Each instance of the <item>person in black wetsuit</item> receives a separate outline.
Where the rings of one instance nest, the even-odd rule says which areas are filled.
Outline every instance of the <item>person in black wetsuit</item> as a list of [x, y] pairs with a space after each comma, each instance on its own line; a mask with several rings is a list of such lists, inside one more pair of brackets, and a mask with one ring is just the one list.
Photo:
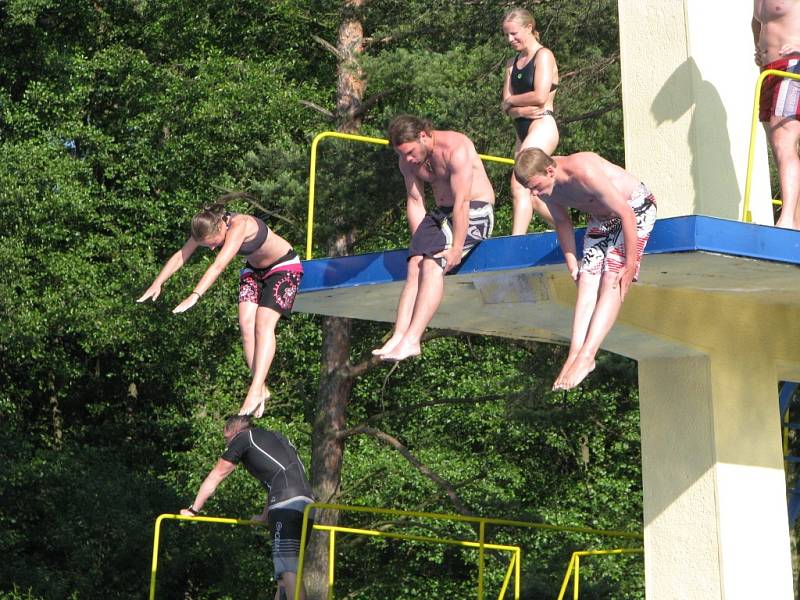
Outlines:
[[[515, 155], [528, 147], [537, 147], [551, 155], [558, 143], [559, 135], [554, 115], [554, 98], [558, 83], [558, 70], [553, 53], [539, 42], [539, 35], [533, 17], [527, 10], [516, 8], [508, 11], [503, 19], [502, 28], [508, 42], [517, 53], [506, 65], [503, 89], [502, 108], [505, 113], [512, 117], [516, 132]], [[511, 183], [513, 206], [513, 218], [512, 235], [526, 234], [534, 211], [552, 226], [553, 221], [548, 209], [544, 203], [519, 184], [512, 174]]]
[[229, 212], [225, 207], [226, 201], [247, 195], [234, 193], [222, 197], [196, 214], [191, 221], [191, 237], [167, 262], [151, 285], [137, 301], [156, 300], [160, 294], [162, 285], [202, 246], [219, 251], [216, 258], [189, 295], [173, 309], [173, 313], [182, 313], [195, 305], [237, 254], [246, 257], [246, 265], [240, 272], [238, 303], [239, 320], [246, 363], [253, 374], [246, 398], [241, 407], [240, 414], [252, 414], [257, 417], [262, 416], [265, 402], [272, 395], [266, 385], [266, 380], [276, 349], [275, 329], [280, 316], [288, 316], [291, 312], [303, 272], [300, 260], [289, 242], [267, 227], [263, 220], [250, 215]]
[[[192, 504], [179, 512], [183, 516], [197, 516], [207, 500], [212, 496], [221, 482], [232, 473], [239, 463], [243, 464], [247, 471], [261, 483], [267, 492], [264, 509], [261, 514], [253, 516], [252, 520], [267, 522], [272, 536], [272, 555], [278, 587], [276, 599], [283, 597], [294, 598], [294, 593], [302, 528], [303, 512], [306, 506], [314, 501], [313, 494], [302, 463], [293, 445], [281, 433], [254, 427], [250, 415], [238, 415], [227, 417], [223, 431], [227, 446], [224, 452], [201, 485]], [[306, 541], [309, 540], [313, 520], [309, 518]], [[305, 589], [301, 586], [300, 600], [306, 599]]]

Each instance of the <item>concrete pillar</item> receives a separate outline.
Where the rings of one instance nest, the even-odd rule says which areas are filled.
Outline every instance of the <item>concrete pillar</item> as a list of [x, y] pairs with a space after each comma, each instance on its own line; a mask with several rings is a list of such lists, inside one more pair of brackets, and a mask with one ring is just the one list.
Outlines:
[[777, 377], [769, 357], [758, 358], [739, 346], [739, 353], [715, 351], [708, 355], [679, 358], [652, 358], [639, 361], [643, 471], [646, 597], [650, 600], [751, 600], [758, 598], [793, 600], [791, 563], [777, 393]]
[[[739, 220], [742, 210], [754, 93], [758, 69], [754, 63], [751, 28], [752, 2], [723, 0], [618, 0], [619, 13], [626, 167], [647, 183], [659, 200], [659, 218], [696, 214]], [[750, 205], [754, 222], [773, 224], [765, 137], [760, 124]]]

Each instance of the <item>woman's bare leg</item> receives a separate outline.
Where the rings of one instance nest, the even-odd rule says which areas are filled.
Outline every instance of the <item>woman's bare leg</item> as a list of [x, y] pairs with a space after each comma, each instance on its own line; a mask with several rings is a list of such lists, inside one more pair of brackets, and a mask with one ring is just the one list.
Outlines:
[[[513, 216], [512, 235], [522, 235], [526, 234], [534, 212], [538, 214], [547, 222], [549, 226], [553, 227], [553, 220], [549, 210], [544, 202], [519, 183], [512, 173], [511, 180], [511, 187], [513, 207]], [[526, 138], [520, 143], [518, 139], [515, 149], [515, 155], [526, 148], [535, 147], [539, 148], [548, 154], [552, 154], [556, 147], [559, 140], [559, 133], [554, 119], [550, 116], [544, 116], [533, 121], [530, 126]]]
[[258, 307], [255, 318], [255, 345], [252, 366], [253, 378], [247, 396], [240, 410], [240, 414], [249, 414], [258, 409], [263, 411], [262, 403], [265, 399], [265, 384], [268, 373], [275, 354], [276, 346], [275, 328], [280, 317], [279, 313], [273, 309], [265, 307]]
[[252, 370], [252, 363], [255, 346], [255, 318], [258, 305], [252, 302], [240, 302], [238, 305], [238, 316], [243, 348], [245, 359], [248, 369]]

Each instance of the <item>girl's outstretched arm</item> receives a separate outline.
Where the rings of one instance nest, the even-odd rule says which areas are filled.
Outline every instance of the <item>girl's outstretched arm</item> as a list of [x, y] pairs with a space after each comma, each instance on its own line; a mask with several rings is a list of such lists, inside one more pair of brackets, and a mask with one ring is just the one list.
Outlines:
[[156, 300], [160, 294], [162, 285], [178, 270], [184, 265], [198, 247], [199, 245], [193, 238], [189, 238], [182, 248], [174, 254], [167, 262], [151, 285], [137, 301], [140, 303], [149, 299]]
[[246, 226], [245, 218], [240, 218], [231, 219], [230, 226], [226, 234], [224, 243], [216, 258], [206, 271], [189, 295], [178, 305], [172, 310], [174, 314], [182, 313], [194, 306], [221, 274], [236, 255], [244, 241]]

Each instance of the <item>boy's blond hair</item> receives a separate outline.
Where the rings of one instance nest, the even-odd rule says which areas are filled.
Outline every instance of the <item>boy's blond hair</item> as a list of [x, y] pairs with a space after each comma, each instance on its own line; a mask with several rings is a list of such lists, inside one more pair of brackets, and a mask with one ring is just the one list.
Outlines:
[[539, 148], [532, 147], [524, 150], [518, 154], [515, 160], [514, 172], [516, 179], [524, 185], [533, 177], [540, 175], [544, 175], [548, 166], [555, 166], [556, 162], [553, 158]]

